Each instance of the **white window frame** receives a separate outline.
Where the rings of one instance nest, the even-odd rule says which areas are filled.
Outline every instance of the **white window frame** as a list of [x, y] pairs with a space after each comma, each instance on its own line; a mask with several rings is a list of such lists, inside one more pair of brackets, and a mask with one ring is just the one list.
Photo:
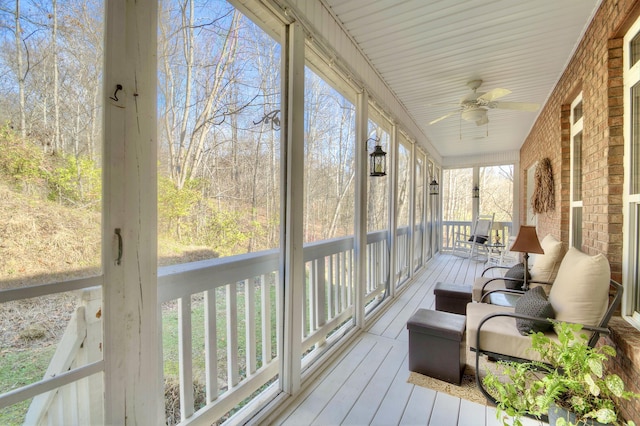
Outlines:
[[640, 83], [640, 60], [631, 66], [630, 62], [631, 56], [630, 43], [635, 36], [640, 33], [640, 19], [638, 19], [625, 34], [623, 48], [624, 105], [624, 171], [623, 194], [623, 249], [622, 266], [623, 284], [625, 291], [622, 306], [622, 315], [637, 328], [640, 328], [640, 303], [638, 295], [640, 291], [640, 274], [638, 258], [640, 249], [640, 238], [638, 234], [640, 230], [640, 192], [633, 193], [632, 184], [632, 154], [633, 136], [632, 132], [633, 116], [631, 93], [633, 86]]
[[[537, 226], [537, 215], [533, 211], [531, 200], [532, 200], [535, 187], [535, 171], [537, 167], [538, 163], [537, 160], [531, 167], [527, 169], [526, 196], [527, 203], [526, 210], [526, 224], [532, 226]], [[514, 218], [518, 217], [514, 210]], [[514, 232], [518, 229], [514, 225]], [[515, 193], [515, 187], [514, 189], [514, 195]], [[515, 205], [518, 203], [514, 203], [514, 207]]]
[[[577, 235], [576, 230], [576, 226], [581, 226], [582, 222], [582, 214], [580, 214], [580, 224], [576, 224], [577, 219], [575, 214], [576, 210], [582, 213], [583, 205], [582, 196], [579, 200], [575, 200], [575, 170], [576, 166], [575, 145], [575, 137], [583, 132], [583, 114], [579, 119], [575, 119], [574, 114], [576, 106], [582, 102], [583, 98], [581, 93], [571, 102], [570, 127], [570, 215], [569, 238], [569, 243], [571, 247], [575, 247], [581, 250], [582, 242], [582, 232]], [[581, 159], [583, 153], [581, 151]]]

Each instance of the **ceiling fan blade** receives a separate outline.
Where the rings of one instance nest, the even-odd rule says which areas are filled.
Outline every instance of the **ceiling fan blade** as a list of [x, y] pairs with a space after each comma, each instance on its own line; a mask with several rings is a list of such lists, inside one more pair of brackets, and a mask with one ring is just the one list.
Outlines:
[[478, 97], [477, 101], [482, 104], [491, 102], [497, 99], [507, 95], [511, 93], [509, 89], [496, 88]]
[[449, 112], [449, 113], [441, 117], [430, 122], [429, 125], [432, 125], [445, 119], [453, 115], [458, 113], [459, 111], [456, 110], [456, 111]]
[[488, 106], [491, 108], [506, 109], [512, 110], [527, 111], [531, 111], [531, 112], [539, 110], [539, 104], [533, 103], [509, 102], [496, 102]]

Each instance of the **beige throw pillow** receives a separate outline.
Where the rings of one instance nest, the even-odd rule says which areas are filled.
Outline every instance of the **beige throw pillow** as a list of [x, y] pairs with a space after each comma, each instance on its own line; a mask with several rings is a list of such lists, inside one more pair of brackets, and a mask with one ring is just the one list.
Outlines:
[[542, 240], [540, 244], [545, 254], [536, 254], [534, 262], [530, 272], [533, 280], [549, 282], [553, 282], [558, 272], [564, 253], [562, 242], [558, 241], [556, 238], [549, 234]]
[[608, 260], [601, 254], [590, 256], [572, 247], [563, 258], [555, 281], [550, 291], [549, 298], [556, 315], [556, 320], [566, 322], [574, 322], [594, 326], [599, 324], [607, 309], [608, 303], [610, 268]]

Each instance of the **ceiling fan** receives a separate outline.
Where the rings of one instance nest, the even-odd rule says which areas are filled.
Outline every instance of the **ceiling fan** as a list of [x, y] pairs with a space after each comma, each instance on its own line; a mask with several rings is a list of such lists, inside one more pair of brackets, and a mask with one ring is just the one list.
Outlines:
[[487, 92], [477, 92], [483, 81], [481, 80], [472, 80], [466, 84], [473, 92], [464, 97], [460, 100], [458, 109], [450, 112], [445, 115], [430, 122], [430, 126], [449, 117], [459, 113], [464, 120], [474, 122], [479, 126], [489, 123], [488, 114], [488, 109], [503, 109], [523, 111], [535, 111], [539, 108], [539, 104], [532, 103], [512, 102], [496, 102], [496, 100], [511, 93], [508, 89], [497, 88]]

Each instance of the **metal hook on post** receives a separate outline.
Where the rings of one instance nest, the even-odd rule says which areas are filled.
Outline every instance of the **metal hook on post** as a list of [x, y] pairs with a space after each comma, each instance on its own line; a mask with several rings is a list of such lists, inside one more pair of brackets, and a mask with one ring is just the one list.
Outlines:
[[123, 88], [124, 87], [120, 84], [117, 84], [113, 96], [112, 96], [109, 98], [117, 102], [119, 101], [119, 100], [117, 96], [118, 91], [122, 90]]
[[121, 265], [122, 258], [123, 252], [123, 242], [120, 228], [116, 228], [114, 232], [118, 239], [118, 252], [117, 257], [115, 263], [117, 265]]

